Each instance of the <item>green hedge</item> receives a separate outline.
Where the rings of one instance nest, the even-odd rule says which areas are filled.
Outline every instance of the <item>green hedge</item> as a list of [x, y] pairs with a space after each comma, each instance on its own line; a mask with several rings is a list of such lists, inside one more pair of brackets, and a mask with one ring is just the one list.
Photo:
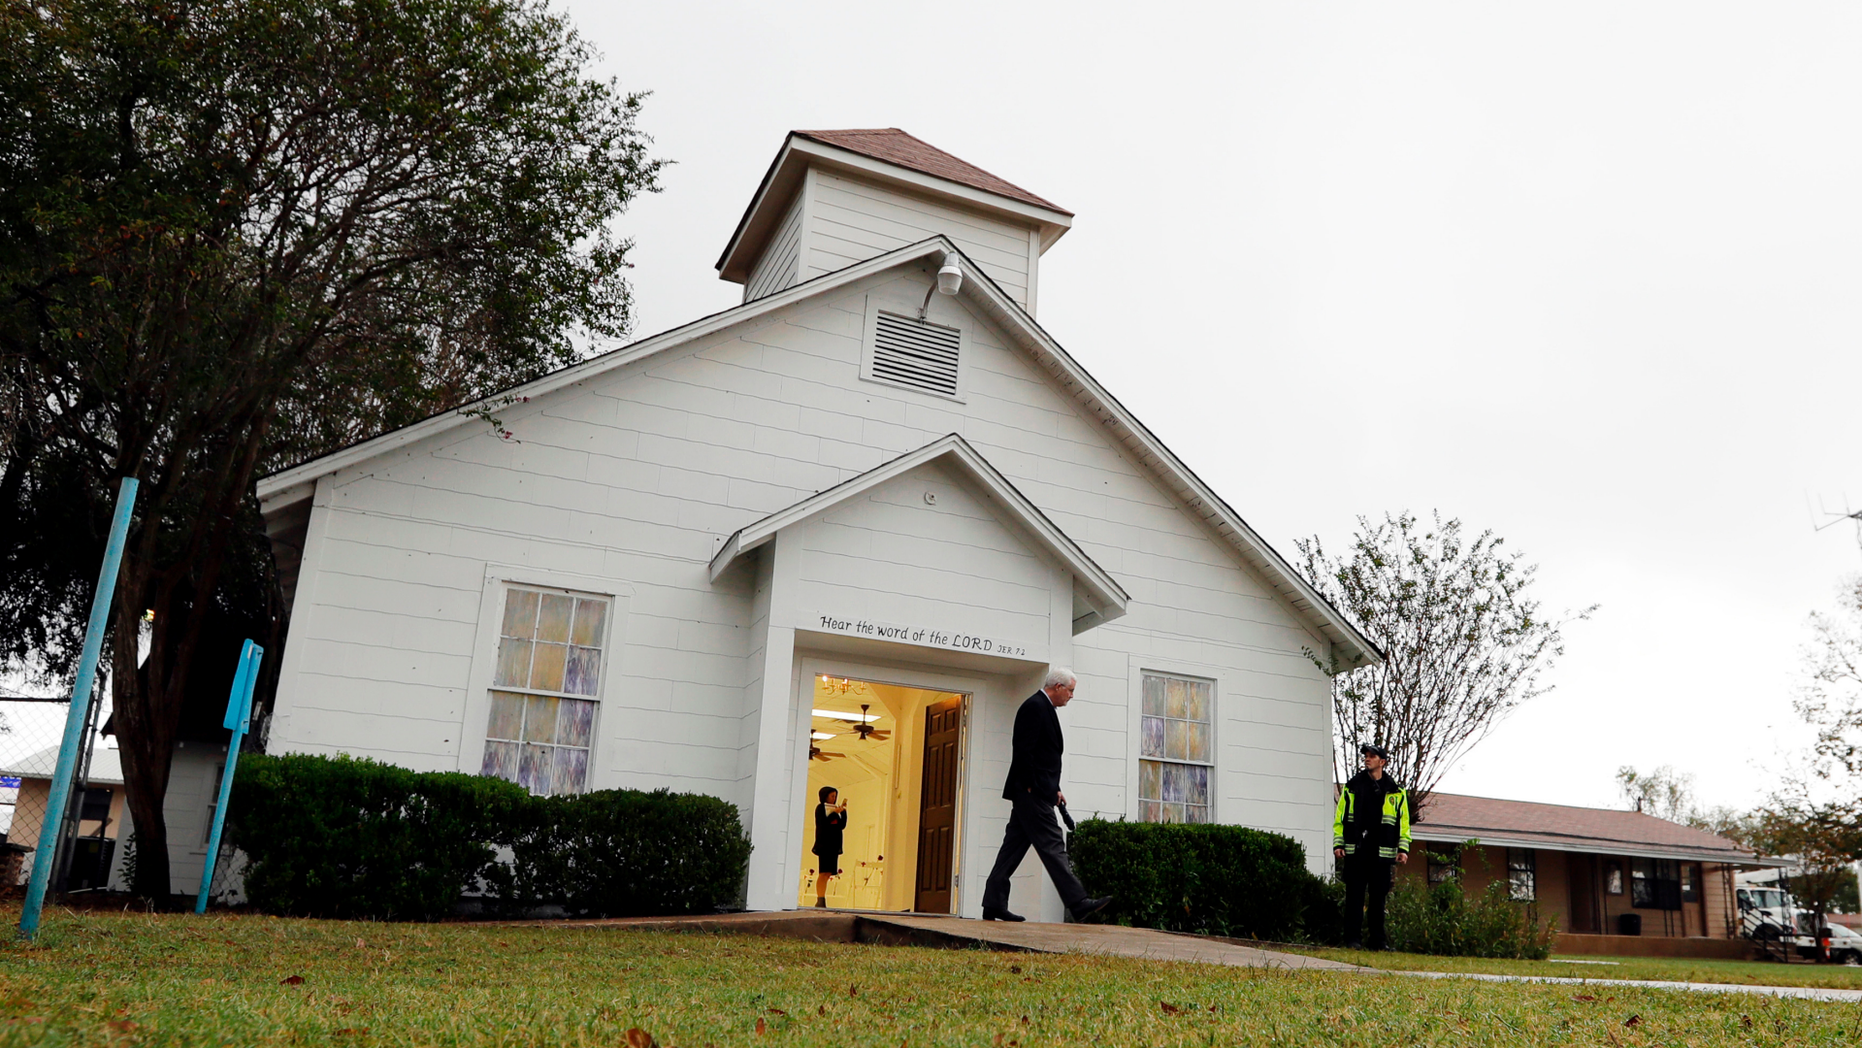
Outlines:
[[1072, 838], [1070, 850], [1074, 866], [1090, 894], [1114, 896], [1108, 919], [1144, 927], [1281, 941], [1323, 940], [1327, 929], [1337, 929], [1339, 908], [1329, 900], [1327, 885], [1307, 869], [1304, 848], [1288, 836], [1238, 826], [1209, 824], [1156, 824], [1094, 819], [1081, 823]]
[[560, 798], [538, 798], [528, 807], [523, 828], [513, 839], [512, 878], [497, 891], [507, 905], [557, 904], [580, 915], [625, 916], [707, 912], [739, 898], [751, 849], [734, 806], [704, 795], [617, 790]]
[[[1386, 915], [1387, 943], [1395, 950], [1439, 955], [1542, 960], [1548, 957], [1556, 937], [1556, 921], [1541, 918], [1535, 904], [1511, 900], [1508, 880], [1494, 879], [1481, 894], [1468, 894], [1458, 877], [1430, 886], [1420, 879], [1400, 878], [1388, 901]], [[1467, 849], [1443, 849], [1455, 864]]]
[[248, 857], [245, 891], [254, 905], [269, 912], [306, 916], [428, 920], [447, 915], [469, 891], [508, 912], [553, 903], [573, 913], [603, 916], [706, 912], [739, 899], [750, 849], [735, 807], [715, 798], [659, 792], [609, 791], [540, 799], [506, 781], [455, 773], [420, 773], [368, 760], [301, 755], [275, 757], [254, 755], [241, 758], [228, 811], [229, 835]]

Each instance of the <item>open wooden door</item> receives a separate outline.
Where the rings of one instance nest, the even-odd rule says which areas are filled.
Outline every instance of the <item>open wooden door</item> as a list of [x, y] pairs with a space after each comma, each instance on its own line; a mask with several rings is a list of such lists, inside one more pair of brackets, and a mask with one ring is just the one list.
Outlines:
[[962, 715], [962, 697], [955, 696], [927, 706], [925, 729], [914, 910], [921, 912], [951, 913], [958, 760]]

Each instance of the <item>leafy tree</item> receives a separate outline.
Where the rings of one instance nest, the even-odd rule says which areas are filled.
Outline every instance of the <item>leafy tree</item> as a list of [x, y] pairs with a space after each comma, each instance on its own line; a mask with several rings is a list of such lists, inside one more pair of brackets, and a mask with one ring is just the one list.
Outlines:
[[1523, 563], [1523, 554], [1503, 552], [1503, 541], [1488, 530], [1468, 540], [1460, 521], [1435, 515], [1427, 526], [1406, 511], [1374, 523], [1364, 516], [1346, 556], [1329, 556], [1317, 537], [1296, 542], [1306, 576], [1341, 610], [1352, 618], [1386, 652], [1384, 663], [1351, 671], [1315, 655], [1313, 660], [1331, 677], [1337, 771], [1342, 782], [1357, 765], [1359, 744], [1372, 741], [1390, 750], [1392, 772], [1415, 793], [1418, 813], [1442, 775], [1518, 705], [1551, 689], [1538, 683], [1563, 652], [1562, 627], [1571, 620], [1588, 618], [1595, 606], [1560, 621], [1546, 617], [1530, 590], [1537, 567]]
[[[642, 97], [589, 76], [590, 48], [538, 0], [8, 0], [0, 6], [0, 646], [14, 667], [39, 658], [51, 677], [71, 672], [118, 476], [144, 481], [112, 611], [109, 664], [127, 794], [141, 853], [135, 889], [156, 899], [169, 891], [163, 802], [184, 695], [216, 621], [276, 638], [280, 601], [252, 491], [255, 476], [476, 399], [579, 359], [576, 332], [598, 347], [622, 337], [630, 324], [625, 242], [608, 225], [639, 193], [656, 189], [658, 163], [635, 124]], [[153, 613], [140, 665], [137, 638], [145, 612]]]
[[1661, 766], [1646, 774], [1628, 765], [1619, 768], [1615, 776], [1619, 792], [1625, 802], [1636, 811], [1678, 823], [1685, 822], [1695, 809], [1694, 778], [1691, 774], [1678, 773], [1672, 766]]
[[1696, 799], [1694, 776], [1664, 765], [1648, 773], [1640, 773], [1632, 766], [1621, 766], [1615, 776], [1619, 791], [1626, 805], [1647, 814], [1709, 832], [1747, 846], [1756, 831], [1758, 816], [1753, 813], [1743, 813], [1726, 806], [1702, 807]]
[[1862, 858], [1862, 807], [1851, 801], [1836, 803], [1813, 801], [1799, 783], [1789, 786], [1759, 813], [1749, 845], [1766, 854], [1791, 857], [1798, 867], [1789, 877], [1789, 889], [1799, 903], [1814, 913], [1813, 929], [1823, 927], [1825, 915], [1853, 899], [1858, 884], [1853, 863]]
[[1827, 778], [1839, 771], [1852, 776], [1862, 774], [1862, 577], [1847, 581], [1836, 612], [1815, 612], [1810, 617], [1813, 639], [1805, 654], [1809, 676], [1795, 703], [1798, 714], [1817, 730], [1816, 754], [1818, 775]]

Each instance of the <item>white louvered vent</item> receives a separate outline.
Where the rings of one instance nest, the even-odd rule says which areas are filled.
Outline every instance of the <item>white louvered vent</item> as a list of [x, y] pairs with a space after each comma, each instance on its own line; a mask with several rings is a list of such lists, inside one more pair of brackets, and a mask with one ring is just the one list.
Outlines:
[[957, 394], [961, 333], [958, 329], [922, 322], [910, 317], [880, 310], [877, 315], [871, 370], [875, 378], [931, 393], [952, 396]]

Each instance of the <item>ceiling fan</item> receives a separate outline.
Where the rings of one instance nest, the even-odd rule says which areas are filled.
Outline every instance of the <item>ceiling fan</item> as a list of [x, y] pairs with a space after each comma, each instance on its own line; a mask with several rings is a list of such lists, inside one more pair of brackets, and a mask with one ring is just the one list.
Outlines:
[[872, 726], [871, 722], [873, 718], [868, 712], [870, 704], [861, 704], [862, 719], [851, 729], [863, 740], [885, 741], [891, 733], [889, 729], [878, 729]]
[[813, 760], [818, 760], [827, 762], [837, 758], [841, 758], [846, 757], [844, 753], [824, 751], [817, 745], [811, 744], [809, 750], [809, 758]]

